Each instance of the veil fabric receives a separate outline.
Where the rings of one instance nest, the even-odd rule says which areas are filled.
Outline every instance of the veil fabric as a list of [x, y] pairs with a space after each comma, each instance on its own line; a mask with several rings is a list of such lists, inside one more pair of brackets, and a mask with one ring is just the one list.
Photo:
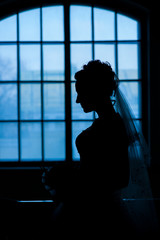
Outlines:
[[129, 183], [127, 187], [121, 190], [120, 195], [120, 202], [121, 206], [124, 210], [127, 215], [127, 219], [129, 218], [132, 223], [137, 231], [143, 233], [150, 230], [150, 231], [155, 232], [158, 230], [158, 223], [152, 191], [148, 171], [150, 160], [150, 152], [147, 144], [140, 128], [136, 124], [134, 120], [134, 115], [128, 103], [118, 86], [115, 93], [116, 109], [121, 116], [124, 122], [129, 141], [129, 145], [128, 152], [130, 167], [130, 179]]
[[[116, 99], [117, 109], [122, 118], [124, 122], [129, 142], [129, 147], [128, 151], [130, 167], [130, 181], [128, 189], [128, 193], [126, 193], [126, 197], [131, 198], [152, 198], [152, 194], [148, 173], [148, 168], [150, 160], [150, 154], [149, 149], [146, 142], [141, 130], [138, 126], [133, 119], [134, 119], [134, 115], [128, 103], [118, 86], [116, 93]], [[129, 188], [131, 188], [132, 186], [132, 190], [129, 194]], [[133, 189], [134, 186], [134, 191]]]

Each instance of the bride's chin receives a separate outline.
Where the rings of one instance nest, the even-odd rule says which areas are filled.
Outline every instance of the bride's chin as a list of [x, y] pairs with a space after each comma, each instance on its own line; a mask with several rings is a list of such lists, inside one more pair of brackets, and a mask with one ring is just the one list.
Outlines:
[[83, 105], [82, 103], [81, 106], [84, 112], [87, 113], [92, 112], [93, 111], [92, 107]]
[[92, 111], [92, 110], [85, 108], [83, 108], [83, 111], [86, 113], [88, 113]]

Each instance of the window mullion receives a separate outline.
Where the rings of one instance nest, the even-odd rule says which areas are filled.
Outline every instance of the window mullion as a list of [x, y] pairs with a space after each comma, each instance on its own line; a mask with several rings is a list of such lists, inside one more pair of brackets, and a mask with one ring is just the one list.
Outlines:
[[118, 39], [118, 33], [117, 18], [117, 12], [115, 12], [115, 67], [117, 77], [118, 75], [118, 41], [117, 43]]
[[[92, 38], [92, 59], [95, 60], [95, 43], [94, 38], [95, 40], [94, 33], [94, 7], [92, 4], [92, 8], [91, 12], [92, 10], [91, 15], [91, 24]], [[95, 121], [96, 115], [95, 110], [93, 113], [93, 118]]]
[[64, 6], [64, 22], [65, 40], [65, 111], [66, 129], [66, 161], [68, 162], [72, 161], [72, 135], [71, 118], [71, 92], [70, 73], [70, 29], [69, 25], [70, 21], [69, 4], [67, 2]]
[[95, 60], [95, 56], [94, 45], [95, 44], [94, 41], [94, 8], [92, 7], [91, 19], [91, 23], [92, 35], [92, 59]]
[[18, 159], [20, 163], [21, 161], [21, 135], [20, 126], [21, 128], [20, 123], [21, 125], [20, 118], [20, 52], [19, 37], [19, 13], [17, 13], [17, 91], [18, 89], [17, 94], [17, 99], [18, 103], [17, 101], [18, 111]]
[[43, 103], [43, 51], [42, 36], [42, 30], [43, 32], [42, 25], [42, 8], [40, 8], [40, 42], [41, 40], [40, 47], [40, 56], [41, 60], [40, 58], [41, 66], [41, 132], [42, 140], [41, 138], [42, 152], [42, 163], [44, 160], [44, 131], [43, 128], [44, 130], [44, 125], [43, 121], [44, 119], [43, 115], [44, 116], [43, 112], [44, 108]]

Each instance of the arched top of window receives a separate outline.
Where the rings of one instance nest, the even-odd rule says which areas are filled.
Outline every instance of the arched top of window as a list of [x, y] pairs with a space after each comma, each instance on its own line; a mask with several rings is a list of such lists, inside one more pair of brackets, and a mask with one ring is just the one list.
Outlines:
[[[138, 21], [125, 15], [117, 13], [116, 15], [117, 19], [117, 26], [115, 20], [115, 12], [113, 11], [102, 8], [79, 5], [70, 5], [70, 21], [71, 31], [70, 40], [76, 41], [77, 40], [91, 40], [94, 38], [95, 41], [102, 40], [115, 40], [117, 35], [117, 40], [138, 40], [139, 38]], [[54, 5], [56, 6], [51, 6], [39, 8], [23, 11], [18, 14], [19, 24], [17, 28], [17, 13], [0, 21], [0, 41], [17, 41], [17, 31], [19, 28], [19, 41], [41, 41], [41, 30], [42, 32], [42, 41], [64, 41], [64, 12], [63, 5]], [[115, 34], [116, 29], [117, 27], [117, 33]], [[94, 21], [92, 27], [92, 20]], [[42, 20], [42, 26], [40, 25]], [[94, 29], [91, 28], [94, 26]]]

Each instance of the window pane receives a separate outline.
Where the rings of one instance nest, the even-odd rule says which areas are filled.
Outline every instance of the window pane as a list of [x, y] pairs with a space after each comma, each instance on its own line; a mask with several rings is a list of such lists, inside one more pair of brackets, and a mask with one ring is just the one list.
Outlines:
[[42, 159], [41, 152], [42, 148], [41, 147], [41, 124], [39, 123], [21, 123], [21, 157], [22, 161], [37, 161]]
[[64, 99], [64, 84], [44, 84], [44, 119], [60, 119], [60, 120], [65, 118]]
[[17, 84], [0, 84], [0, 120], [17, 120], [18, 113], [17, 112]]
[[17, 39], [17, 15], [14, 15], [12, 16], [0, 21], [0, 41], [16, 41]]
[[27, 119], [31, 120], [36, 119], [38, 120], [41, 119], [41, 89], [40, 84], [21, 84], [20, 91], [20, 113], [21, 119], [25, 120]]
[[114, 71], [115, 71], [115, 45], [113, 44], [96, 44], [94, 45], [95, 47], [95, 59], [98, 59], [105, 62], [108, 61], [111, 65]]
[[44, 125], [44, 153], [45, 159], [46, 161], [57, 160], [64, 160], [65, 158], [65, 123], [63, 122], [58, 122], [60, 123], [54, 122], [45, 122]]
[[126, 16], [119, 14], [117, 14], [118, 26], [118, 40], [138, 40], [139, 36], [138, 35], [139, 30], [138, 27], [138, 22], [135, 20]]
[[44, 80], [64, 80], [64, 45], [62, 44], [58, 44], [54, 45], [44, 45], [43, 48], [43, 60]]
[[43, 40], [46, 41], [64, 41], [64, 17], [63, 6], [54, 6], [52, 7], [46, 7], [42, 8], [43, 24]]
[[91, 40], [91, 7], [81, 6], [71, 6], [70, 9], [70, 25], [71, 37], [71, 41], [74, 41], [79, 40], [77, 41], [84, 40]]
[[87, 63], [88, 61], [92, 60], [92, 45], [90, 44], [71, 44], [71, 79], [74, 80], [74, 75], [77, 71], [81, 69], [83, 65]]
[[35, 10], [31, 10], [23, 12], [19, 14], [19, 21], [20, 39], [22, 41], [39, 41], [40, 39], [40, 9], [33, 9]]
[[72, 122], [72, 148], [73, 156], [73, 160], [79, 160], [80, 158], [79, 154], [77, 150], [75, 142], [78, 135], [84, 130], [90, 126], [91, 126], [92, 122], [90, 121], [83, 122], [83, 121], [81, 122]]
[[134, 82], [122, 82], [124, 83], [120, 83], [120, 88], [125, 97], [129, 104], [133, 112], [135, 118], [141, 118], [140, 103], [140, 83]]
[[14, 161], [18, 160], [18, 124], [16, 123], [0, 123], [0, 161]]
[[20, 45], [20, 79], [23, 80], [40, 80], [40, 46], [39, 44], [29, 45], [28, 44], [26, 45], [22, 44], [24, 45]]
[[138, 59], [138, 44], [119, 44], [118, 47], [118, 64], [119, 78], [122, 79], [137, 79], [139, 78]]
[[106, 10], [98, 8], [94, 8], [94, 40], [114, 40], [115, 38], [115, 13], [111, 11]]
[[72, 119], [89, 119], [93, 120], [93, 112], [88, 113], [84, 113], [83, 109], [82, 109], [81, 105], [76, 103], [77, 94], [75, 88], [75, 83], [72, 83]]
[[0, 80], [17, 80], [17, 46], [14, 44], [10, 44], [12, 45], [0, 45]]

